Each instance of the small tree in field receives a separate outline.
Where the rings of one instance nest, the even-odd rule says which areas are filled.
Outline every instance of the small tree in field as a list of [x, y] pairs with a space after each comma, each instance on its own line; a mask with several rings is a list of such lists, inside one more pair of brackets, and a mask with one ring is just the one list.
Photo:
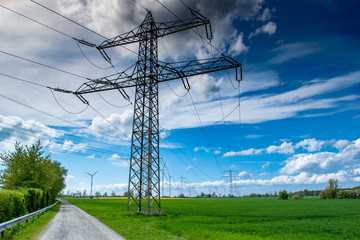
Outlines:
[[326, 189], [321, 192], [320, 197], [322, 199], [332, 198], [331, 199], [337, 198], [338, 193], [340, 190], [338, 184], [338, 180], [336, 179], [329, 179], [328, 184], [329, 184], [326, 188]]
[[278, 199], [281, 200], [287, 200], [289, 197], [289, 195], [286, 190], [283, 190], [279, 192], [279, 196]]

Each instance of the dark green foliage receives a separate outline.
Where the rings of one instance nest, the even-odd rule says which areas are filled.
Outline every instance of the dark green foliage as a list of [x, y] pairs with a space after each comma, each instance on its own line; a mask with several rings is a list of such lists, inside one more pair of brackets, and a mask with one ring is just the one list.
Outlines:
[[287, 200], [289, 197], [289, 195], [286, 190], [283, 190], [279, 192], [279, 196], [278, 199], [281, 200]]
[[293, 195], [293, 199], [295, 200], [299, 200], [304, 199], [304, 192], [300, 191], [301, 192], [295, 192]]

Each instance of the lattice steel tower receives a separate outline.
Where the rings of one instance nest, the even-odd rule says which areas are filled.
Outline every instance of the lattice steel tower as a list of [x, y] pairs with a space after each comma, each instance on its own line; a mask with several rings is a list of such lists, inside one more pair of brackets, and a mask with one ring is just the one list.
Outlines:
[[136, 87], [135, 95], [131, 149], [128, 194], [129, 192], [127, 211], [133, 210], [142, 211], [149, 213], [161, 210], [160, 193], [159, 114], [158, 83], [181, 78], [185, 88], [189, 90], [190, 86], [187, 77], [234, 68], [236, 69], [236, 79], [241, 81], [241, 64], [229, 57], [222, 55], [221, 57], [202, 60], [196, 60], [171, 63], [158, 62], [158, 38], [175, 33], [201, 26], [205, 26], [207, 38], [212, 39], [211, 22], [199, 13], [190, 9], [193, 18], [165, 23], [155, 23], [150, 11], [140, 26], [128, 32], [106, 40], [101, 45], [96, 45], [83, 40], [74, 39], [80, 43], [88, 46], [97, 48], [107, 61], [111, 61], [104, 49], [134, 43], [139, 43], [138, 61], [134, 65], [132, 71], [129, 75], [130, 70], [97, 79], [91, 79], [82, 85], [74, 92], [58, 89], [53, 89], [58, 91], [72, 93], [78, 96], [84, 103], [89, 104], [83, 96], [84, 94], [117, 89], [124, 97], [128, 98], [124, 89], [131, 87]]

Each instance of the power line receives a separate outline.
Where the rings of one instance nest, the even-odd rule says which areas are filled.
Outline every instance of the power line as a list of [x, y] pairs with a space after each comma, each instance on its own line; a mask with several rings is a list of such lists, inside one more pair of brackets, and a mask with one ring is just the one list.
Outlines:
[[41, 25], [58, 33], [70, 38], [74, 39], [75, 38], [63, 32], [49, 26], [34, 19], [26, 16], [25, 15], [18, 12], [2, 5], [0, 3], [0, 7], [2, 7], [3, 8], [27, 19]]
[[[65, 119], [58, 117], [46, 112], [36, 108], [28, 105], [19, 101], [3, 95], [1, 94], [0, 93], [0, 97], [4, 98], [8, 100], [16, 103], [23, 106], [33, 110], [49, 116], [54, 118], [71, 124], [72, 125], [82, 128], [84, 127], [84, 126], [77, 124]], [[92, 131], [97, 133], [101, 136], [112, 138], [114, 137], [95, 130], [92, 130]], [[107, 144], [109, 145], [118, 146], [116, 147], [121, 147], [121, 146], [113, 144]], [[101, 143], [104, 143], [99, 141], [91, 140], [93, 141]], [[75, 134], [74, 136], [76, 136]], [[89, 138], [88, 140], [90, 140]]]
[[0, 74], [0, 75], [10, 78], [14, 79], [15, 80], [21, 81], [26, 83], [38, 86], [46, 88], [50, 88], [48, 86], [41, 84], [37, 83], [27, 80], [12, 76], [7, 74], [1, 73]]
[[[91, 29], [63, 15], [48, 7], [33, 0], [29, 0], [32, 2], [40, 6], [65, 19], [87, 30], [105, 39], [109, 39], [103, 35], [100, 34]], [[122, 46], [121, 47], [137, 55], [137, 53], [132, 50], [127, 48], [128, 47]], [[76, 39], [72, 37], [73, 39], [77, 41]]]
[[[196, 114], [196, 116], [199, 122], [200, 126], [203, 131], [205, 138], [209, 146], [211, 146], [209, 139], [206, 133], [204, 128], [203, 127], [202, 120], [201, 122], [200, 116], [193, 100], [191, 93], [189, 91], [189, 96], [190, 98]], [[216, 162], [218, 169], [219, 167], [220, 172], [222, 172], [221, 166], [220, 165], [217, 159], [214, 155], [215, 154], [211, 153], [213, 157]]]
[[91, 109], [92, 109], [99, 115], [107, 122], [112, 126], [119, 132], [126, 137], [127, 140], [129, 140], [129, 137], [121, 130], [117, 127], [105, 117], [103, 115], [90, 105], [89, 105]]
[[6, 54], [6, 55], [26, 61], [39, 65], [55, 70], [60, 72], [64, 73], [81, 78], [86, 79], [88, 80], [89, 78], [82, 76], [78, 74], [72, 73], [68, 71], [57, 68], [43, 63], [38, 62], [34, 60], [33, 60], [23, 57], [7, 52], [0, 50], [0, 53]]
[[87, 104], [85, 108], [84, 109], [79, 111], [80, 112], [71, 112], [65, 109], [59, 102], [54, 94], [52, 89], [50, 87], [49, 89], [53, 97], [56, 102], [60, 107], [62, 109], [66, 112], [70, 114], [79, 114], [83, 112], [87, 109], [89, 105]]
[[75, 41], [80, 51], [86, 60], [92, 65], [97, 68], [102, 69], [109, 69], [113, 67], [112, 65], [109, 67], [101, 67], [92, 62], [86, 55], [81, 48], [80, 43], [79, 45], [78, 41]]

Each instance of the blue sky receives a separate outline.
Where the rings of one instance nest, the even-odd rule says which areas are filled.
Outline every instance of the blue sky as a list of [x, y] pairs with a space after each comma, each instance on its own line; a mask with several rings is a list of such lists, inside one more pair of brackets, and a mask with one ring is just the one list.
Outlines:
[[[229, 193], [228, 170], [236, 171], [237, 175], [235, 179], [238, 195], [254, 192], [264, 193], [285, 189], [289, 191], [323, 189], [329, 178], [337, 178], [342, 187], [360, 186], [360, 139], [359, 132], [360, 48], [359, 3], [355, 1], [278, 1], [248, 0], [224, 1], [188, 0], [184, 2], [211, 20], [214, 37], [212, 44], [241, 63], [243, 67], [243, 80], [238, 88], [232, 71], [194, 77], [189, 80], [192, 89], [187, 94], [179, 80], [159, 85], [161, 139], [160, 148], [162, 163], [166, 162], [164, 189], [168, 196], [170, 181], [172, 195], [179, 194], [180, 177], [186, 178], [183, 191], [188, 196], [206, 192]], [[103, 38], [29, 1], [1, 1], [0, 14], [0, 83], [0, 152], [12, 151], [14, 143], [31, 144], [40, 138], [47, 152], [69, 170], [65, 192], [89, 191], [91, 178], [84, 173], [100, 170], [94, 178], [94, 191], [122, 194], [127, 188], [133, 108], [117, 91], [85, 96], [90, 103], [88, 108], [74, 96], [50, 91], [45, 86], [58, 87], [74, 91], [88, 78], [96, 78], [115, 73], [98, 52], [85, 46], [78, 47], [73, 37], [100, 44]], [[154, 0], [120, 1], [63, 0], [54, 2], [43, 0], [40, 3], [109, 38], [132, 29], [141, 23], [146, 14], [144, 7], [151, 10], [156, 22], [177, 20], [175, 16]], [[159, 58], [163, 61], [177, 61], [217, 56], [217, 52], [190, 30], [159, 39]], [[122, 71], [136, 62], [137, 55], [125, 49], [118, 48], [107, 51], [118, 71]], [[160, 1], [180, 17], [189, 17], [189, 10], [179, 1]], [[63, 70], [67, 73], [24, 60], [20, 57]], [[135, 90], [126, 90], [133, 102]], [[130, 50], [137, 52], [137, 45], [130, 45]]]

